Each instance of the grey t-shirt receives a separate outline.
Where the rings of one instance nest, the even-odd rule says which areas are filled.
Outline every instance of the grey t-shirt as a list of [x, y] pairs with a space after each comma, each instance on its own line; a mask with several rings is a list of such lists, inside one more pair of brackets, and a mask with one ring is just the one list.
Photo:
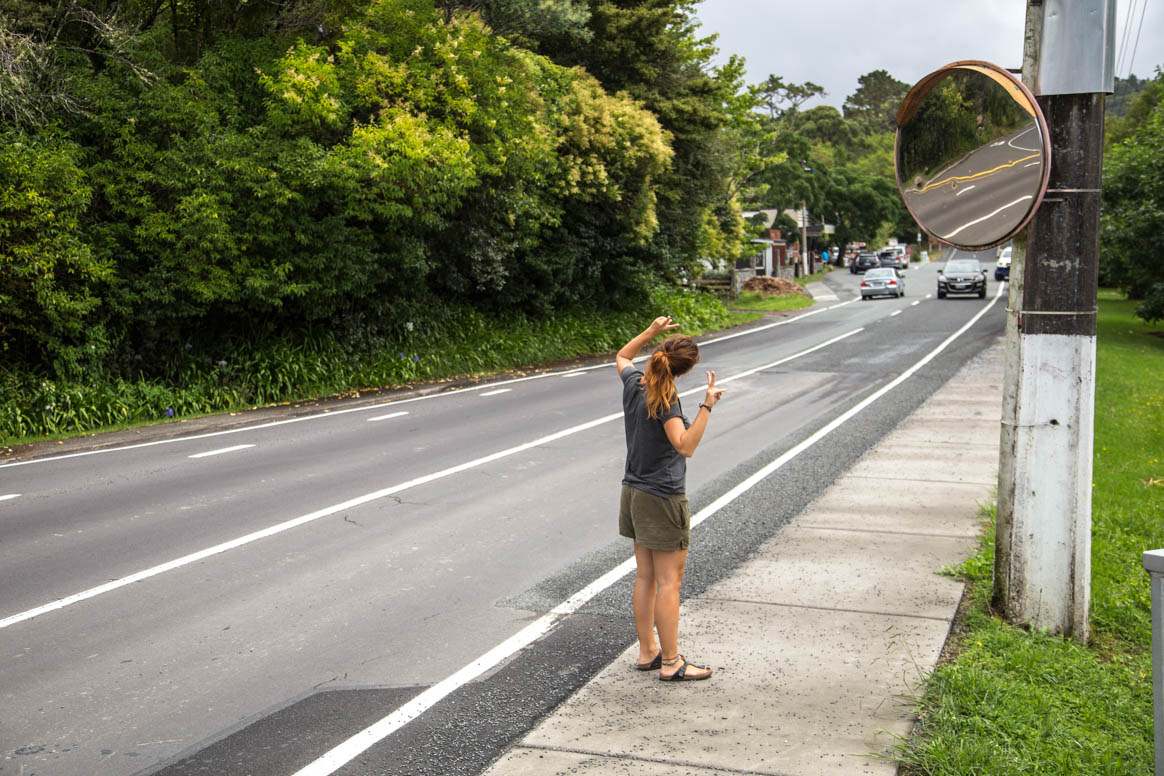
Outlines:
[[670, 407], [662, 409], [659, 418], [650, 418], [647, 408], [645, 388], [639, 383], [644, 373], [632, 365], [622, 370], [624, 418], [627, 448], [626, 464], [623, 483], [660, 497], [685, 493], [686, 460], [672, 445], [664, 429], [664, 423], [672, 417], [680, 417], [686, 429], [690, 423], [682, 414], [677, 397]]

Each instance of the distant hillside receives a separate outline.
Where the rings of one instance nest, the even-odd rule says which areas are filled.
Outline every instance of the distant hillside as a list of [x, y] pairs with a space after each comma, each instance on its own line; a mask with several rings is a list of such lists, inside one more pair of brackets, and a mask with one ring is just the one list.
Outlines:
[[1120, 118], [1126, 115], [1129, 104], [1137, 96], [1155, 79], [1142, 79], [1131, 73], [1127, 79], [1116, 77], [1114, 93], [1108, 95], [1106, 101], [1105, 112], [1108, 117]]

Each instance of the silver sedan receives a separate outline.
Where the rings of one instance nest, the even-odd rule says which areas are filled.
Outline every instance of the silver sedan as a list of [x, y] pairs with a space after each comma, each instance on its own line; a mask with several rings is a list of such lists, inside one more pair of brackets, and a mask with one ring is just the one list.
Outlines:
[[894, 268], [880, 268], [870, 270], [864, 275], [860, 288], [862, 300], [866, 300], [878, 295], [886, 295], [896, 297], [901, 297], [905, 295], [904, 278]]

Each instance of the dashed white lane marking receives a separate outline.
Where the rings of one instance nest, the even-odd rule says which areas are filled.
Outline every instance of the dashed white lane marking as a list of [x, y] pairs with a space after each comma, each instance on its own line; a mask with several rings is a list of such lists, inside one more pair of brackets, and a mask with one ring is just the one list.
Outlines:
[[255, 447], [255, 444], [242, 444], [234, 446], [206, 452], [190, 455], [187, 457], [192, 458], [201, 458], [218, 455]]
[[479, 395], [483, 397], [487, 397], [502, 394], [513, 390], [509, 388], [499, 389], [480, 393]]
[[[934, 296], [931, 294], [927, 294], [924, 299], [930, 299]], [[919, 302], [918, 301], [914, 301], [911, 306], [919, 304]]]
[[385, 420], [408, 415], [408, 411], [400, 411], [367, 419], [369, 422], [373, 422]]
[[[621, 418], [624, 414], [620, 411], [548, 435], [523, 444], [354, 498], [181, 557], [0, 620], [0, 629], [98, 596], [254, 542], [349, 509], [525, 451]], [[856, 329], [777, 361], [719, 380], [720, 385], [779, 365], [820, 349], [863, 330]], [[682, 392], [679, 396], [686, 396], [706, 391], [706, 385]]]
[[889, 317], [893, 317], [899, 315], [904, 311], [900, 310], [897, 310], [893, 312], [892, 312]]
[[[411, 701], [327, 752], [292, 776], [329, 776], [400, 728], [417, 718], [448, 695], [505, 660], [549, 631], [564, 617], [575, 612], [600, 593], [634, 569], [635, 560], [632, 556], [580, 590], [548, 613], [445, 679], [418, 695]], [[932, 360], [980, 319], [1000, 299], [1000, 292], [969, 321], [911, 367], [812, 435], [748, 477], [691, 518], [691, 527], [697, 526], [823, 438], [898, 386]]]
[[21, 494], [16, 494], [12, 494], [0, 495], [0, 501], [10, 500], [17, 498], [21, 496]]

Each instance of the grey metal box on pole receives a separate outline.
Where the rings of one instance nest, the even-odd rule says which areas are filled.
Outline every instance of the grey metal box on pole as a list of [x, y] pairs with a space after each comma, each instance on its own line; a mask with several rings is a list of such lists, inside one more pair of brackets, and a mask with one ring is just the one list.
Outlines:
[[1151, 595], [1152, 646], [1152, 674], [1154, 719], [1155, 776], [1164, 776], [1164, 548], [1143, 553], [1143, 566], [1150, 573]]

